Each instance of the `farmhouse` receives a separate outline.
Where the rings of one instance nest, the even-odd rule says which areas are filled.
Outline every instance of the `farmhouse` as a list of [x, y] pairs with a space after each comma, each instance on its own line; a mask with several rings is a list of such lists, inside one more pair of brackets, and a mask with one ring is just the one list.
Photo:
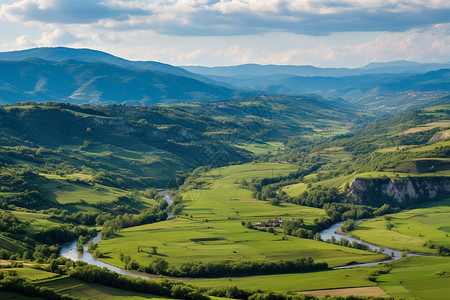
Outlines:
[[282, 218], [275, 218], [272, 220], [270, 220], [266, 222], [258, 222], [257, 225], [259, 227], [282, 227], [283, 223], [284, 222], [280, 219]]

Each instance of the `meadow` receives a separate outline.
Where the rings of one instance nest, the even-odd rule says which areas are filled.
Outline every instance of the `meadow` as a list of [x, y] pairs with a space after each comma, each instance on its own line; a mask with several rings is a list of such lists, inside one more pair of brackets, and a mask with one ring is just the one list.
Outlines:
[[108, 202], [117, 201], [118, 197], [122, 196], [135, 198], [137, 200], [150, 205], [155, 204], [154, 201], [136, 193], [131, 193], [125, 190], [96, 183], [92, 185], [74, 182], [74, 180], [79, 179], [85, 180], [89, 182], [92, 180], [92, 176], [87, 175], [80, 177], [80, 175], [75, 174], [65, 177], [59, 175], [49, 174], [40, 174], [49, 180], [42, 185], [42, 188], [48, 191], [52, 191], [46, 196], [62, 205], [89, 204], [97, 204], [101, 202], [105, 203]]
[[[258, 178], [283, 175], [296, 170], [296, 166], [287, 164], [264, 163], [260, 164], [248, 164], [219, 168], [203, 173], [196, 181], [202, 183], [203, 189], [191, 189], [182, 194], [186, 206], [180, 215], [167, 221], [123, 229], [112, 238], [100, 242], [99, 248], [105, 255], [104, 261], [120, 267], [124, 266], [119, 257], [121, 252], [146, 265], [157, 257], [163, 258], [171, 264], [179, 265], [187, 261], [200, 261], [204, 262], [230, 260], [239, 261], [243, 260], [256, 261], [289, 259], [312, 256], [317, 262], [327, 262], [331, 267], [347, 264], [351, 262], [367, 262], [382, 259], [381, 255], [313, 240], [284, 235], [280, 229], [273, 233], [266, 232], [245, 228], [241, 223], [242, 221], [255, 223], [278, 217], [287, 220], [294, 218], [301, 219], [310, 224], [317, 218], [325, 215], [325, 210], [284, 203], [278, 206], [270, 205], [268, 201], [263, 201], [253, 198], [250, 191], [240, 187], [239, 182], [243, 179], [249, 181]], [[150, 255], [145, 252], [138, 252], [138, 248], [157, 247], [157, 255]]]
[[368, 280], [369, 274], [374, 271], [380, 269], [380, 266], [373, 266], [373, 267], [349, 269], [334, 270], [306, 273], [271, 275], [228, 278], [210, 279], [194, 279], [187, 282], [192, 285], [206, 288], [234, 286], [245, 289], [257, 289], [279, 291], [300, 291], [322, 289], [329, 289], [355, 287], [377, 286], [376, 283]]
[[381, 288], [397, 299], [419, 299], [426, 300], [447, 299], [450, 294], [450, 259], [447, 257], [428, 257], [412, 256], [401, 260], [392, 264], [392, 271], [388, 274], [380, 275], [377, 280]]
[[[372, 219], [363, 222], [357, 225], [356, 230], [351, 233], [358, 236], [362, 239], [373, 243], [392, 248], [429, 253], [436, 253], [436, 249], [431, 249], [425, 244], [429, 241], [436, 245], [440, 245], [450, 247], [450, 199], [440, 201], [422, 204], [419, 208], [403, 211], [398, 213]], [[390, 229], [386, 226], [391, 223]]]

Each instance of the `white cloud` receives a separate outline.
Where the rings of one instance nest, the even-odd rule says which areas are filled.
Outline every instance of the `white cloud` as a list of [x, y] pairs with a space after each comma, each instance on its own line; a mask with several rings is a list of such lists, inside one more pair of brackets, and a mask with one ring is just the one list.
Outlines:
[[[371, 1], [355, 0], [290, 1], [284, 0], [235, 0], [225, 1], [159, 0], [153, 1], [135, 0], [131, 1], [119, 0], [21, 0], [0, 6], [0, 24], [20, 24], [20, 30], [12, 42], [0, 39], [3, 50], [44, 46], [88, 47], [101, 50], [130, 59], [143, 60], [153, 60], [180, 65], [192, 64], [215, 65], [226, 65], [248, 63], [277, 64], [312, 64], [320, 66], [360, 66], [372, 61], [384, 61], [402, 59], [421, 61], [450, 61], [450, 1], [396, 0], [375, 0]], [[78, 16], [85, 10], [92, 10], [89, 15]], [[433, 24], [440, 19], [447, 19], [441, 24]], [[318, 34], [331, 33], [322, 37]], [[385, 29], [375, 32], [381, 26]]]
[[41, 24], [92, 24], [112, 30], [137, 30], [141, 29], [152, 30], [163, 34], [200, 36], [217, 35], [240, 35], [279, 31], [313, 35], [322, 35], [334, 32], [359, 31], [403, 31], [420, 26], [450, 22], [450, 1], [428, 0], [417, 0], [413, 1], [403, 0], [345, 0], [341, 1], [331, 0], [294, 0], [223, 0], [219, 1], [209, 0], [161, 0], [151, 1], [137, 0], [133, 1], [119, 0], [19, 0], [12, 4], [3, 4], [0, 9], [1, 18], [25, 22], [37, 22]]
[[35, 47], [43, 47], [59, 45], [66, 45], [70, 44], [74, 45], [84, 39], [80, 36], [76, 36], [69, 32], [60, 29], [56, 29], [51, 31], [42, 32], [40, 36], [36, 38], [30, 35], [23, 35], [16, 38], [14, 42], [10, 43], [6, 43], [1, 46], [7, 49], [19, 49]]

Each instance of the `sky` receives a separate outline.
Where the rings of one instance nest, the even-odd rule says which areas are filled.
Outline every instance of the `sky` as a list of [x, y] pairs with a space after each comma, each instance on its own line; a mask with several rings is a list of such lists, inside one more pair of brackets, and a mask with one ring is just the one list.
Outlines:
[[9, 0], [2, 0], [0, 6], [0, 52], [38, 47], [61, 46], [101, 50], [131, 60], [151, 60], [177, 65], [224, 66], [251, 63], [293, 65], [313, 65], [321, 67], [360, 67], [370, 62], [405, 60], [421, 62], [450, 62], [450, 0], [219, 0]]

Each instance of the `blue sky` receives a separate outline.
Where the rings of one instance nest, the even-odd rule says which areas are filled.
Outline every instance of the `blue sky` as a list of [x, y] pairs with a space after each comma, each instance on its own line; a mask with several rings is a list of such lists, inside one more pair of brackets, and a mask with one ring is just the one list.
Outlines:
[[358, 67], [374, 61], [410, 60], [422, 62], [450, 62], [450, 1], [446, 0], [281, 0], [157, 0], [153, 1], [141, 0], [2, 0], [0, 7], [0, 52], [35, 47], [62, 46], [99, 49], [131, 60], [154, 60], [177, 65], [232, 65], [244, 63], [314, 65], [324, 67]]

